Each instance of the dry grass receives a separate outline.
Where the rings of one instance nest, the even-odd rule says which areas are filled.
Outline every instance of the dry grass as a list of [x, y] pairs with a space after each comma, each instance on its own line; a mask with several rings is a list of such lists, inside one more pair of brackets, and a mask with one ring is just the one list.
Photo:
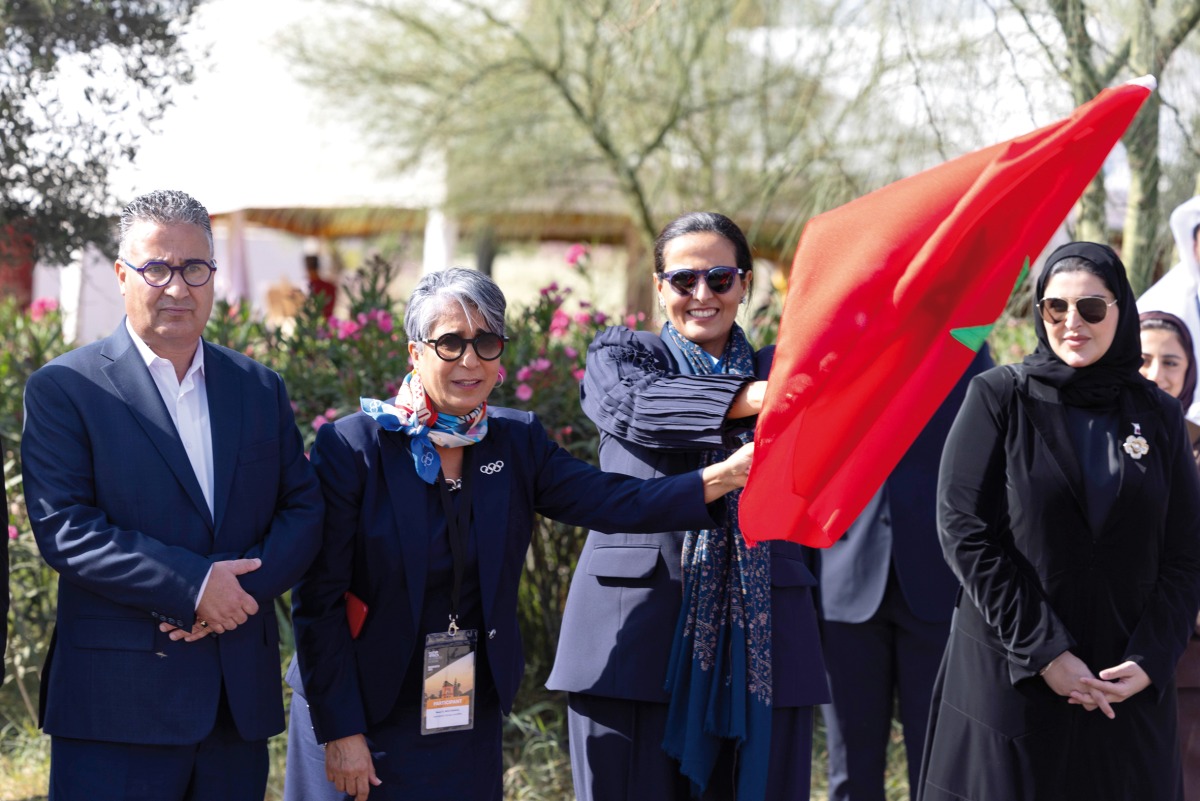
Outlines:
[[4, 801], [39, 801], [46, 798], [48, 783], [49, 757], [49, 739], [40, 735], [22, 736], [4, 739], [0, 755], [0, 798]]
[[[507, 768], [505, 777], [506, 797], [510, 801], [572, 801], [571, 781], [563, 718], [560, 712], [544, 701], [510, 719], [506, 725], [505, 744]], [[49, 739], [38, 735], [8, 739], [0, 756], [0, 801], [43, 801], [46, 797], [48, 776]], [[889, 754], [886, 793], [888, 801], [907, 801], [908, 795], [904, 744], [897, 724], [894, 728]], [[827, 801], [826, 770], [827, 757], [823, 725], [818, 714], [814, 736], [812, 790], [810, 801]], [[277, 801], [282, 798], [286, 734], [271, 739], [271, 772], [265, 801]]]

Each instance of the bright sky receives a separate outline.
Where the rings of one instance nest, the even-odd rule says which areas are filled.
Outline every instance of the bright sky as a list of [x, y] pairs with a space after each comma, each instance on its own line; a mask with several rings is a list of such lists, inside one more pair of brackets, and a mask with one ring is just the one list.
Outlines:
[[[319, 97], [296, 81], [276, 39], [281, 32], [294, 24], [319, 27], [328, 7], [317, 0], [208, 0], [197, 10], [186, 41], [198, 53], [209, 47], [210, 60], [200, 63], [195, 83], [175, 92], [176, 104], [159, 124], [159, 134], [143, 134], [137, 163], [117, 171], [113, 185], [117, 207], [136, 194], [156, 188], [180, 188], [194, 195], [214, 213], [248, 207], [384, 204], [421, 208], [437, 204], [439, 182], [428, 175], [404, 181], [388, 174], [387, 160], [373, 155], [353, 124], [323, 111]], [[996, 119], [980, 124], [991, 137], [985, 142], [950, 143], [946, 157], [1033, 129], [1067, 112], [1066, 106], [1051, 113], [1041, 106], [1049, 102], [1043, 75], [1018, 81], [1000, 81], [1007, 94], [994, 87], [984, 106]], [[908, 89], [895, 95], [897, 113], [924, 108]], [[1005, 71], [1014, 63], [1033, 68], [1038, 59], [1004, 57], [996, 70]], [[1008, 42], [1022, 41], [1018, 31], [1009, 31]], [[952, 87], [942, 86], [938, 94], [953, 94]], [[962, 102], [940, 99], [957, 108]], [[924, 77], [937, 84], [933, 74]]]
[[137, 194], [157, 188], [178, 188], [192, 194], [214, 213], [248, 207], [385, 204], [421, 207], [432, 201], [434, 181], [403, 181], [385, 175], [387, 165], [381, 160], [372, 161], [366, 146], [352, 125], [322, 113], [318, 96], [294, 80], [275, 37], [288, 26], [302, 20], [320, 24], [321, 4], [290, 0], [210, 0], [200, 6], [189, 29], [188, 44], [198, 52], [208, 44], [212, 57], [198, 69], [195, 83], [176, 92], [175, 103], [158, 126], [160, 133], [143, 135], [136, 165], [118, 171], [112, 186], [119, 206]]

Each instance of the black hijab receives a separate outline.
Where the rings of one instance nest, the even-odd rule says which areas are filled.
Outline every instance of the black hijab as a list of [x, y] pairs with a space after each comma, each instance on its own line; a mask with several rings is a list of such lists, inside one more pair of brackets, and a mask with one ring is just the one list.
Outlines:
[[1108, 311], [1118, 313], [1118, 323], [1111, 346], [1095, 363], [1079, 368], [1073, 368], [1062, 361], [1051, 348], [1045, 325], [1040, 314], [1035, 311], [1034, 322], [1038, 345], [1034, 352], [1024, 359], [1027, 374], [1059, 390], [1062, 401], [1067, 405], [1100, 410], [1115, 410], [1119, 408], [1122, 390], [1133, 390], [1139, 404], [1153, 399], [1154, 384], [1140, 375], [1141, 357], [1140, 330], [1135, 298], [1124, 267], [1116, 253], [1107, 245], [1085, 242], [1074, 242], [1061, 246], [1050, 255], [1037, 281], [1035, 300], [1041, 301], [1054, 265], [1069, 257], [1077, 257], [1092, 263], [1106, 285], [1115, 295], [1117, 304]]
[[[1176, 315], [1163, 311], [1150, 311], [1139, 314], [1139, 323], [1141, 330], [1163, 330], [1176, 336], [1188, 361], [1182, 386], [1178, 399], [1185, 413], [1192, 405], [1197, 384], [1197, 367], [1192, 337], [1186, 324]], [[1160, 325], [1144, 326], [1147, 321], [1157, 321]]]

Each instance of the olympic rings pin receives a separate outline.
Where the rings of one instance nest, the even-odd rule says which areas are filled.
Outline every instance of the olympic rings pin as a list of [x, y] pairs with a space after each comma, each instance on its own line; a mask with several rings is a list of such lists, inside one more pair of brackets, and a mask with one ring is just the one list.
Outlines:
[[497, 474], [504, 468], [504, 462], [499, 460], [482, 466], [480, 468], [480, 472], [488, 475]]

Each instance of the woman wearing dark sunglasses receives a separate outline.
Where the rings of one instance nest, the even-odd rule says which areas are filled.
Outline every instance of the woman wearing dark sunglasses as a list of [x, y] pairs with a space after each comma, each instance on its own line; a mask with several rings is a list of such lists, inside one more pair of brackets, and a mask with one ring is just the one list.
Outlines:
[[1195, 622], [1200, 578], [1200, 483], [1178, 403], [1139, 374], [1142, 359], [1137, 310], [1123, 266], [1110, 247], [1074, 242], [1052, 253], [1037, 284], [1036, 351], [1020, 365], [996, 368], [975, 377], [945, 445], [939, 479], [938, 525], [943, 551], [963, 587], [937, 682], [918, 797], [924, 801], [1176, 798], [1179, 777], [1174, 670]]
[[[684, 801], [696, 790], [706, 799], [792, 799], [809, 797], [812, 705], [829, 700], [810, 589], [816, 584], [795, 543], [773, 542], [748, 549], [738, 528], [736, 492], [718, 526], [676, 531], [663, 519], [661, 536], [590, 534], [575, 570], [549, 688], [569, 691], [569, 735], [576, 796], [581, 801], [640, 798]], [[660, 334], [613, 327], [597, 336], [590, 348], [581, 393], [583, 408], [599, 429], [602, 468], [645, 478], [682, 473], [714, 461], [752, 436], [773, 348], [754, 351], [735, 318], [752, 285], [752, 258], [744, 235], [728, 217], [712, 213], [690, 213], [666, 225], [656, 241], [654, 283], [666, 321]]]
[[662, 524], [711, 526], [707, 503], [745, 483], [752, 446], [688, 474], [651, 481], [604, 473], [558, 448], [532, 414], [489, 406], [485, 400], [497, 382], [504, 343], [505, 298], [493, 280], [475, 271], [455, 268], [423, 276], [407, 305], [405, 325], [413, 367], [394, 399], [363, 399], [361, 412], [321, 427], [311, 457], [323, 489], [326, 511], [323, 550], [293, 593], [297, 659], [287, 677], [294, 690], [285, 797], [292, 800], [333, 798], [412, 799], [455, 798], [498, 801], [502, 798], [501, 719], [510, 709], [525, 665], [516, 618], [517, 589], [536, 514], [610, 531], [651, 531]]

